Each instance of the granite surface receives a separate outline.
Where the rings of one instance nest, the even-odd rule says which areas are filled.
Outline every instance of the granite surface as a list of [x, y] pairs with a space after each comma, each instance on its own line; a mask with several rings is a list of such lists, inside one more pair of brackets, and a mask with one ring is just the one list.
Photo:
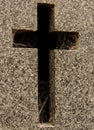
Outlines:
[[[26, 0], [0, 0], [0, 130], [94, 130], [94, 68], [94, 15], [94, 0], [33, 0], [32, 1]], [[38, 70], [37, 65], [37, 49], [19, 49], [13, 48], [13, 38], [12, 29], [20, 29], [33, 30], [33, 31], [37, 30], [37, 3], [43, 3], [41, 2], [55, 4], [55, 31], [75, 31], [79, 32], [80, 38], [79, 37], [80, 47], [76, 50], [55, 50], [51, 51], [50, 63], [51, 89], [51, 100], [52, 102], [51, 111], [53, 127], [49, 125], [43, 126], [38, 125], [38, 107], [37, 74]]]
[[11, 1], [5, 0], [0, 0], [0, 47], [8, 47], [12, 46], [12, 33], [11, 29], [12, 23], [12, 17], [9, 15], [11, 15], [10, 10]]
[[94, 128], [94, 86], [94, 79], [93, 81], [94, 75], [94, 70], [93, 65], [94, 67], [94, 60], [93, 62], [94, 56], [94, 50], [92, 49], [88, 50], [80, 51], [82, 50], [76, 51], [64, 51], [58, 50], [60, 51], [55, 50], [55, 74], [55, 94], [56, 92], [55, 99], [55, 115], [56, 123], [58, 126], [60, 130], [62, 129], [67, 130], [93, 130]]
[[37, 50], [35, 49], [12, 49], [8, 48], [6, 49], [0, 50], [0, 123], [4, 130], [11, 127], [13, 130], [15, 129], [17, 130], [22, 129], [28, 127], [32, 126], [37, 122], [38, 122], [38, 103], [37, 88], [38, 90], [37, 83]]

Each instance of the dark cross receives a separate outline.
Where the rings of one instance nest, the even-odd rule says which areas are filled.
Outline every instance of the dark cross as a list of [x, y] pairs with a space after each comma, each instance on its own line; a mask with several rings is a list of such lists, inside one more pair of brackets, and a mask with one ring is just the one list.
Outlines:
[[40, 123], [44, 123], [49, 122], [50, 116], [50, 92], [49, 83], [50, 79], [49, 74], [49, 51], [53, 49], [74, 49], [78, 48], [78, 38], [79, 36], [77, 32], [62, 32], [54, 31], [54, 5], [52, 4], [41, 4], [39, 3], [37, 8], [38, 20], [38, 31], [32, 31], [20, 30], [16, 31], [14, 38], [14, 47], [34, 48], [38, 48], [38, 97], [39, 115], [39, 119]]

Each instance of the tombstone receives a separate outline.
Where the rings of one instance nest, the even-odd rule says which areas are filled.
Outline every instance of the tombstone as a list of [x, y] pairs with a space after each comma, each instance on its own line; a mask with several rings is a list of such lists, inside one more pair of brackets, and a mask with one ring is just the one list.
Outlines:
[[[74, 1], [50, 0], [26, 1], [16, 0], [7, 2], [7, 0], [0, 2], [0, 44], [0, 99], [0, 130], [49, 130], [94, 130], [94, 86], [93, 88], [94, 80], [93, 82], [94, 74], [93, 72], [94, 56], [93, 44], [94, 36], [93, 37], [94, 32], [93, 28], [94, 22], [93, 7], [94, 1]], [[48, 87], [45, 98], [40, 98], [39, 91], [43, 93], [40, 86], [45, 85], [45, 91]], [[39, 77], [43, 77], [41, 83], [39, 82], [41, 78]], [[46, 66], [43, 70], [43, 63]], [[47, 77], [42, 72], [42, 71], [46, 73]], [[45, 54], [47, 60], [45, 60]], [[42, 107], [45, 107], [44, 111]], [[47, 118], [44, 118], [46, 114]], [[42, 105], [39, 103], [42, 102]]]

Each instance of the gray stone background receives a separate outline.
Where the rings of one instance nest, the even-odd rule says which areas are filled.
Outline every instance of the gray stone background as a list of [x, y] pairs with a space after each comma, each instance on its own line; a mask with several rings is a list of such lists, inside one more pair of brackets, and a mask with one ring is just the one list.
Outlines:
[[[0, 130], [61, 130], [94, 130], [94, 44], [94, 0], [30, 0], [0, 0]], [[51, 59], [53, 63], [51, 61], [51, 67], [54, 72], [54, 76], [51, 72], [52, 83], [54, 84], [55, 100], [55, 111], [53, 125], [54, 127], [47, 126], [42, 128], [38, 126], [38, 109], [37, 78], [37, 49], [16, 49], [12, 47], [13, 42], [13, 38], [12, 29], [18, 29], [37, 30], [37, 3], [50, 3], [55, 4], [55, 29], [59, 31], [75, 31], [79, 32], [80, 36], [79, 40], [80, 46], [78, 50], [55, 50], [51, 51]]]

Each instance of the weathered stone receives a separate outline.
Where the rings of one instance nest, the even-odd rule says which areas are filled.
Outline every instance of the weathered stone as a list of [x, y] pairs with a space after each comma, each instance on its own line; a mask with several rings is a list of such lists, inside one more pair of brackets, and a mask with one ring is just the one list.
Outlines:
[[[94, 40], [94, 1], [86, 0], [77, 0], [79, 1], [71, 0], [35, 0], [29, 1], [23, 0], [9, 0], [11, 1], [4, 0], [0, 0], [0, 129], [3, 130], [39, 130], [37, 129], [46, 130], [94, 130], [94, 124], [93, 120], [94, 116], [94, 58], [94, 48], [93, 44]], [[80, 47], [76, 50], [56, 50], [51, 51], [50, 64], [51, 69], [52, 67], [51, 76], [51, 94], [53, 94], [52, 105], [52, 109], [53, 111], [55, 107], [55, 112], [52, 111], [53, 127], [51, 125], [40, 127], [38, 120], [38, 103], [37, 70], [37, 49], [27, 49], [13, 48], [13, 38], [12, 29], [22, 29], [36, 31], [37, 29], [37, 3], [43, 3], [41, 2], [55, 4], [55, 31], [64, 31], [68, 32], [74, 31], [80, 33]]]

